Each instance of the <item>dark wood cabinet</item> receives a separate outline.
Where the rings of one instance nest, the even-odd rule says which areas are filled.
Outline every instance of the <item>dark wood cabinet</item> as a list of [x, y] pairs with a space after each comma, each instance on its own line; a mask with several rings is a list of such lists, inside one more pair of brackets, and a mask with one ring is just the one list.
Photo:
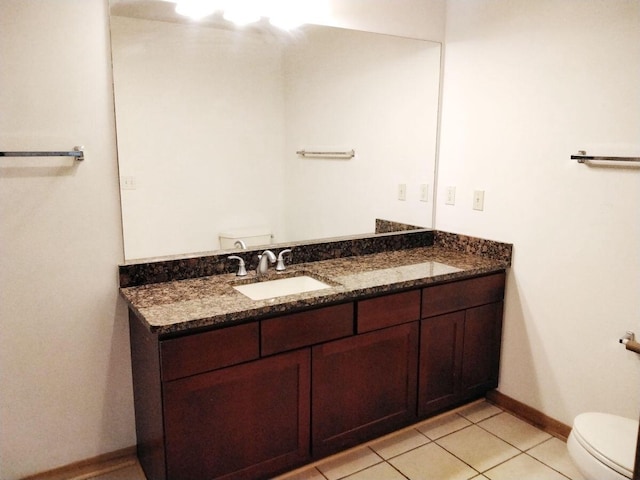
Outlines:
[[139, 459], [147, 477], [154, 480], [211, 479], [244, 479], [267, 478], [311, 460], [310, 435], [311, 414], [310, 399], [311, 345], [354, 334], [354, 303], [348, 303], [252, 322], [245, 324], [169, 338], [161, 338], [147, 330], [130, 310], [130, 331]]
[[420, 317], [420, 302], [421, 294], [420, 290], [412, 290], [410, 291], [382, 296], [357, 302], [357, 333], [363, 333], [375, 330], [418, 320]]
[[261, 349], [263, 356], [313, 345], [353, 335], [354, 331], [354, 303], [346, 303], [303, 312], [285, 315], [261, 321]]
[[423, 317], [421, 321], [418, 401], [418, 412], [420, 417], [428, 415], [479, 396], [498, 385], [502, 324], [502, 301], [504, 293], [504, 273], [423, 289]]
[[498, 382], [501, 342], [503, 303], [499, 302], [468, 309], [465, 312], [462, 371], [461, 376], [461, 395], [463, 400], [483, 394], [487, 391], [498, 386]]
[[431, 412], [435, 412], [455, 403], [460, 389], [460, 378], [462, 362], [462, 350], [464, 334], [464, 311], [434, 317], [421, 321], [420, 346], [420, 361], [419, 396], [418, 403], [420, 416], [424, 416]]
[[237, 479], [260, 478], [309, 460], [309, 419], [310, 357], [309, 348], [235, 366], [164, 383], [164, 407], [167, 477], [172, 480], [191, 479]]
[[129, 312], [138, 456], [149, 480], [215, 479], [265, 479], [308, 462], [406, 426], [419, 419], [474, 398], [497, 386], [505, 276], [503, 272], [266, 318], [258, 318], [243, 324], [174, 336], [159, 336], [147, 329], [133, 311]]
[[161, 372], [163, 381], [168, 381], [233, 365], [259, 358], [259, 326], [257, 322], [172, 339], [160, 341]]
[[416, 419], [416, 394], [418, 338], [418, 323], [414, 322], [312, 347], [312, 449], [314, 456], [323, 456], [406, 425]]

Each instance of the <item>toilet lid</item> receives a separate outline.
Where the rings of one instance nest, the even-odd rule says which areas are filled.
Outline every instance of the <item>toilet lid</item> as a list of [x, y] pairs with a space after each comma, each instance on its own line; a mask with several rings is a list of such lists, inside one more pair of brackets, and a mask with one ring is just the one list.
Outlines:
[[632, 477], [639, 425], [638, 421], [604, 413], [589, 412], [578, 415], [574, 420], [573, 431], [577, 440], [588, 452], [610, 468], [627, 477]]

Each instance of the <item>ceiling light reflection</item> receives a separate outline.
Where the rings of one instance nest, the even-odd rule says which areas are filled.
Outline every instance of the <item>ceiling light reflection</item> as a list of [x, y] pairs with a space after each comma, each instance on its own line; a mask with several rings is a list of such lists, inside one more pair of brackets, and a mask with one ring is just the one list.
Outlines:
[[253, 11], [238, 8], [234, 8], [229, 10], [225, 10], [223, 15], [224, 19], [234, 23], [239, 26], [242, 26], [259, 21], [261, 17], [260, 15]]
[[181, 0], [177, 2], [175, 10], [178, 14], [183, 15], [195, 20], [199, 20], [214, 13], [218, 8], [216, 2], [214, 2], [203, 0]]
[[305, 23], [302, 19], [292, 16], [276, 16], [269, 18], [269, 23], [275, 27], [285, 30], [292, 30], [299, 27]]
[[291, 30], [305, 23], [324, 23], [329, 16], [329, 8], [327, 0], [233, 0], [169, 0], [176, 2], [176, 12], [194, 19], [201, 19], [212, 14], [216, 11], [223, 11], [225, 19], [237, 25], [241, 26], [260, 21], [262, 17], [268, 18], [270, 23], [275, 26], [287, 30]]

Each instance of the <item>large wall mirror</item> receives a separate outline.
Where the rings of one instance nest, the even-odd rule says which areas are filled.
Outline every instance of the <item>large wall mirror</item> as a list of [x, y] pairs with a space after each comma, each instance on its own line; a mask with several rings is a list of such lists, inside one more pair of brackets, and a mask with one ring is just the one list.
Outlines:
[[[219, 18], [201, 23], [178, 21], [171, 3], [159, 0], [111, 2], [111, 29], [117, 132], [125, 253], [126, 260], [210, 251], [220, 248], [219, 233], [254, 228], [272, 233], [274, 243], [373, 233], [376, 218], [430, 228], [432, 224], [441, 47], [439, 43], [309, 24], [290, 33], [263, 26], [236, 29]], [[297, 151], [353, 151], [354, 158], [298, 155]], [[401, 199], [400, 185], [406, 185], [405, 200]]]

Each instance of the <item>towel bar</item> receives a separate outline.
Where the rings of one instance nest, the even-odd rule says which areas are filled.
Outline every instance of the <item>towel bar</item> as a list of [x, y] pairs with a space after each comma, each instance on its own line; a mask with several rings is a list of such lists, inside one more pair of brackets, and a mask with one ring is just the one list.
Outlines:
[[611, 156], [599, 156], [587, 155], [586, 151], [580, 150], [577, 155], [571, 155], [571, 160], [576, 160], [580, 163], [585, 163], [589, 161], [603, 161], [626, 162], [640, 162], [640, 157], [633, 157]]
[[78, 161], [84, 161], [84, 151], [82, 146], [77, 146], [71, 151], [10, 151], [0, 152], [0, 157], [63, 157], [67, 156], [74, 157]]

